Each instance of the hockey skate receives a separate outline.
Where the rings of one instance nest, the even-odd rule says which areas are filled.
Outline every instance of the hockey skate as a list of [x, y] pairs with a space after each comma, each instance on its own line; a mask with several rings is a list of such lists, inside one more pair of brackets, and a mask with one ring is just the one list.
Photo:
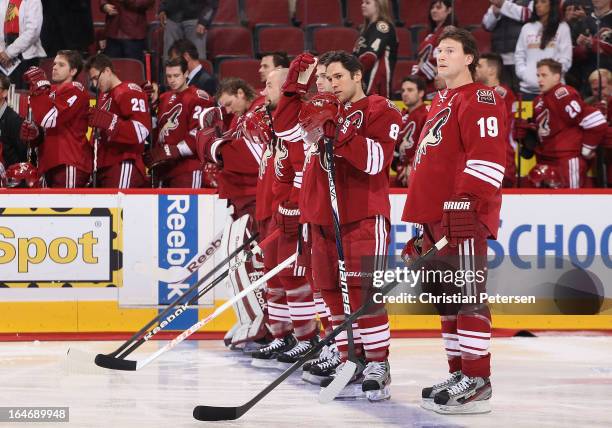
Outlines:
[[319, 337], [315, 335], [315, 336], [308, 340], [298, 341], [296, 345], [291, 349], [282, 353], [278, 354], [277, 361], [277, 368], [284, 370], [289, 367], [301, 358], [316, 345], [319, 341]]
[[441, 382], [430, 387], [422, 388], [422, 402], [421, 406], [425, 409], [430, 410], [434, 410], [435, 405], [434, 402], [434, 398], [437, 393], [442, 391], [452, 386], [461, 380], [462, 375], [460, 371], [452, 372], [449, 377], [445, 380]]
[[365, 392], [367, 400], [374, 402], [386, 400], [390, 398], [390, 386], [391, 382], [390, 367], [388, 360], [381, 362], [374, 361], [368, 362], [363, 372], [364, 378], [362, 385], [362, 391]]
[[252, 358], [251, 363], [252, 366], [260, 368], [277, 368], [277, 358], [280, 353], [287, 351], [296, 346], [297, 340], [291, 332], [283, 338], [273, 340], [269, 345], [251, 353]]
[[[335, 396], [335, 399], [340, 400], [347, 400], [366, 399], [366, 393], [362, 390], [362, 385], [364, 378], [363, 372], [365, 367], [365, 360], [361, 357], [356, 360], [357, 369], [349, 382], [339, 394]], [[324, 388], [331, 384], [334, 379], [336, 373], [340, 373], [344, 364], [343, 362], [336, 367], [334, 374], [321, 381], [320, 387]]]
[[434, 409], [437, 413], [446, 414], [470, 414], [487, 413], [491, 411], [490, 403], [490, 399], [492, 395], [492, 390], [489, 378], [475, 377], [471, 377], [464, 375], [457, 383], [452, 386], [437, 393], [434, 398], [435, 405]]
[[307, 382], [317, 385], [320, 385], [322, 381], [331, 377], [335, 370], [341, 363], [340, 355], [336, 345], [332, 344], [321, 352], [318, 358], [305, 363], [303, 367], [302, 379]]

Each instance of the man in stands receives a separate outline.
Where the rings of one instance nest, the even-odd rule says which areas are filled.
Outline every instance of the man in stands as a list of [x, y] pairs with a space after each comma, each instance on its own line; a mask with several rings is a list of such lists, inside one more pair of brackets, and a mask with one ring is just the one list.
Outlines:
[[269, 52], [261, 54], [261, 59], [259, 71], [261, 83], [265, 85], [269, 73], [273, 70], [283, 68], [288, 68], [290, 62], [288, 57], [285, 52]]
[[218, 81], [216, 77], [208, 73], [200, 62], [199, 57], [198, 50], [194, 44], [188, 39], [179, 39], [168, 49], [168, 58], [183, 57], [187, 63], [188, 73], [187, 85], [191, 86], [195, 86], [199, 89], [206, 91], [208, 94], [212, 95], [216, 94], [218, 87]]

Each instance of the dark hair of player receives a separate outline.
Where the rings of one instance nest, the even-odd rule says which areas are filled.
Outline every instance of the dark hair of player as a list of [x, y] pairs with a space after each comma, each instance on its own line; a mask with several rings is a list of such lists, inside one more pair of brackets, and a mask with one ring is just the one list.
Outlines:
[[10, 80], [5, 74], [1, 73], [0, 74], [0, 86], [1, 90], [8, 90], [10, 86], [11, 83]]
[[327, 61], [329, 57], [333, 54], [334, 51], [329, 51], [324, 53], [318, 57], [318, 64], [323, 65], [327, 65]]
[[488, 66], [496, 68], [496, 76], [498, 80], [501, 80], [502, 73], [503, 67], [503, 60], [500, 54], [492, 52], [488, 52], [480, 55], [480, 59], [486, 59]]
[[[442, 25], [442, 27], [452, 25], [457, 26], [457, 21], [455, 13], [450, 13], [447, 17], [445, 21]], [[430, 3], [429, 10], [430, 11], [435, 4], [440, 3], [444, 5], [448, 8], [451, 8], [453, 4], [453, 0], [431, 0]], [[432, 17], [430, 12], [428, 13], [428, 18], [431, 32], [434, 33], [437, 27], [437, 23], [433, 21]]]
[[272, 52], [264, 52], [260, 54], [260, 59], [261, 59], [267, 56], [271, 56], [273, 61], [274, 67], [289, 68], [290, 64], [289, 58], [286, 52], [278, 51]]
[[182, 72], [185, 73], [187, 72], [188, 68], [186, 60], [181, 56], [180, 56], [167, 60], [165, 64], [165, 68], [172, 67], [180, 67]]
[[238, 78], [234, 77], [230, 77], [222, 80], [219, 85], [219, 87], [216, 96], [217, 100], [224, 93], [232, 95], [236, 95], [239, 89], [243, 91], [247, 100], [251, 101], [255, 99], [256, 95], [255, 91], [245, 80]]
[[461, 43], [464, 54], [473, 56], [473, 61], [467, 66], [474, 77], [479, 58], [479, 54], [476, 41], [473, 35], [468, 30], [452, 26], [448, 26], [442, 33], [438, 41], [440, 42], [445, 39], [450, 39]]
[[93, 68], [101, 72], [102, 72], [107, 68], [111, 69], [109, 70], [114, 73], [113, 65], [111, 59], [107, 56], [103, 54], [97, 54], [92, 56], [86, 61], [85, 66], [85, 70], [88, 71]]
[[79, 75], [83, 68], [83, 60], [81, 55], [78, 51], [74, 50], [59, 50], [56, 55], [64, 57], [68, 63], [71, 69], [76, 69], [76, 73], [74, 77]]
[[173, 52], [177, 52], [178, 56], [183, 57], [186, 52], [192, 59], [197, 60], [199, 59], [199, 54], [197, 49], [195, 45], [190, 40], [186, 39], [178, 39], [172, 44], [168, 50], [168, 57]]
[[403, 84], [405, 82], [410, 82], [416, 85], [418, 91], [421, 91], [425, 92], [426, 90], [426, 84], [424, 80], [424, 79], [419, 76], [414, 75], [413, 77], [412, 75], [403, 78], [401, 83]]
[[557, 61], [551, 58], [546, 58], [537, 62], [536, 66], [539, 68], [545, 66], [549, 68], [552, 73], [561, 75], [562, 73], [562, 64]]
[[363, 68], [359, 60], [353, 55], [345, 51], [330, 51], [324, 61], [323, 64], [327, 66], [334, 62], [340, 62], [344, 68], [350, 72], [351, 79], [355, 74], [357, 72], [363, 72]]
[[[550, 0], [550, 9], [547, 22], [544, 27], [541, 39], [540, 49], [545, 49], [546, 47], [555, 36], [561, 21], [559, 12], [560, 10], [559, 4], [559, 0]], [[529, 22], [534, 22], [539, 21], [541, 17], [538, 16], [536, 10], [536, 3], [534, 0], [532, 11], [532, 15]]]

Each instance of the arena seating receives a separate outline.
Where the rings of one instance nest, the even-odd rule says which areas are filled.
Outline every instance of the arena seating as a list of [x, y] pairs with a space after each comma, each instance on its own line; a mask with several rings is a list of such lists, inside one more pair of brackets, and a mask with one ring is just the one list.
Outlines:
[[305, 40], [304, 33], [300, 28], [289, 26], [267, 25], [258, 25], [255, 32], [256, 49], [257, 55], [263, 52], [280, 51], [285, 51], [288, 55], [293, 56], [303, 52], [305, 47]]

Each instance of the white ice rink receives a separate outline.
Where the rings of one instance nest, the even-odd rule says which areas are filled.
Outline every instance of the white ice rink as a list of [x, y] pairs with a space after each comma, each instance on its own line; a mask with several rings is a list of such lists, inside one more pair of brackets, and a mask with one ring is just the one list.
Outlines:
[[[197, 404], [220, 405], [238, 405], [247, 401], [277, 376], [281, 372], [251, 368], [247, 357], [225, 350], [220, 341], [189, 341], [138, 372], [117, 372], [99, 368], [92, 363], [88, 374], [81, 368], [67, 365], [66, 352], [69, 346], [93, 353], [113, 351], [120, 342], [26, 342], [0, 343], [0, 406], [70, 406], [70, 424], [31, 424], [37, 427], [51, 426], [94, 427], [195, 427], [199, 426], [246, 427], [447, 427], [612, 427], [612, 336], [547, 336], [535, 338], [499, 338], [492, 341], [493, 385], [492, 414], [444, 417], [419, 407], [421, 388], [440, 380], [447, 370], [440, 339], [393, 339], [391, 348], [392, 396], [390, 401], [373, 404], [366, 401], [338, 402], [323, 406], [316, 401], [318, 388], [302, 382], [297, 374], [292, 376], [239, 420], [230, 422], [206, 423], [192, 419], [192, 409]], [[138, 352], [156, 350], [163, 341], [144, 345]], [[20, 427], [28, 424], [0, 424], [2, 426]]]

